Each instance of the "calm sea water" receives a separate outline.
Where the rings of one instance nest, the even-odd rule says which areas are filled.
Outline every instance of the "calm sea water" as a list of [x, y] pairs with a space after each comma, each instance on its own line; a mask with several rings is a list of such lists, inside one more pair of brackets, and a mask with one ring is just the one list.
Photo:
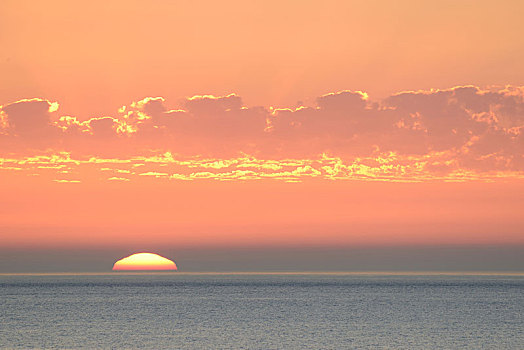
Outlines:
[[197, 275], [167, 274], [163, 275], [36, 276], [0, 276], [0, 347], [5, 348], [114, 348], [253, 349], [429, 349], [524, 349], [524, 276], [408, 276], [348, 275]]

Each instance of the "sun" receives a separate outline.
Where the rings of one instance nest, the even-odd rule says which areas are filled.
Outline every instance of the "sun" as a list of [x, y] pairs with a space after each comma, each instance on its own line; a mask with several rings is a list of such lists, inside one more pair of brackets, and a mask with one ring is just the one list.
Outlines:
[[175, 263], [171, 260], [154, 253], [147, 253], [136, 253], [121, 259], [115, 262], [113, 266], [113, 271], [156, 271], [160, 270], [165, 271], [171, 270], [172, 271], [176, 271], [177, 267]]

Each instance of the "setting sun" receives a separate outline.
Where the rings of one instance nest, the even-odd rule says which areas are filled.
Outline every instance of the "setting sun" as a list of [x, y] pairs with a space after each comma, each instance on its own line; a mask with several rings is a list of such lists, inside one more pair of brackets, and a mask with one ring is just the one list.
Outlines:
[[175, 263], [168, 259], [157, 254], [151, 253], [137, 253], [124, 258], [119, 260], [115, 263], [113, 267], [113, 271], [127, 271], [150, 270], [171, 270], [176, 271], [177, 267]]

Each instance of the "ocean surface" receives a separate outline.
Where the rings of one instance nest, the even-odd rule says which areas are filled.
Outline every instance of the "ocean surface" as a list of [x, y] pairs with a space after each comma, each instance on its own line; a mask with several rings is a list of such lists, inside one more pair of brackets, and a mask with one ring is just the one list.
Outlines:
[[207, 349], [524, 349], [524, 276], [447, 276], [319, 274], [169, 274], [148, 275], [0, 275], [0, 348], [94, 348]]

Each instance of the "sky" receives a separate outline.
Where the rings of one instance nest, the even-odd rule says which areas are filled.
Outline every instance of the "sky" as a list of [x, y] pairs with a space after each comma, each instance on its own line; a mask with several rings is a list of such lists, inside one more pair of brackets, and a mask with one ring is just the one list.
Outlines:
[[180, 271], [395, 271], [403, 270], [490, 271], [524, 271], [524, 45], [521, 1], [463, 1], [175, 1], [47, 2], [1, 1], [0, 11], [0, 273], [110, 271], [114, 262], [134, 252], [156, 252], [175, 261]]

